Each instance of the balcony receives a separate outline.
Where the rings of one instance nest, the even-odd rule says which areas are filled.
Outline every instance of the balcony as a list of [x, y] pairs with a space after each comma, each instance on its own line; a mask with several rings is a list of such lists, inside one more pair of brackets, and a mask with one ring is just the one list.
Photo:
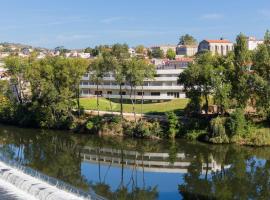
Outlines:
[[[155, 90], [159, 91], [163, 90], [168, 91], [174, 90], [181, 91], [185, 88], [184, 87], [179, 85], [175, 85], [177, 86], [143, 86], [144, 91], [145, 90]], [[120, 89], [118, 85], [99, 85], [99, 90], [118, 90]], [[80, 85], [80, 88], [83, 89], [95, 89], [98, 87], [95, 85]], [[130, 86], [123, 86], [122, 89], [125, 90], [130, 90]], [[142, 89], [141, 85], [140, 87], [139, 85], [138, 87], [134, 89], [141, 91]]]

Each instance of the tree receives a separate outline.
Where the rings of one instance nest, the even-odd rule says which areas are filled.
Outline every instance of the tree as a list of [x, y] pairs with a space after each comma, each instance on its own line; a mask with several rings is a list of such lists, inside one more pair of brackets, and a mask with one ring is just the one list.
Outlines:
[[205, 52], [207, 53], [201, 54], [196, 58], [195, 63], [189, 65], [187, 69], [182, 73], [179, 76], [178, 83], [182, 85], [184, 85], [184, 91], [185, 91], [188, 98], [192, 98], [191, 99], [190, 105], [194, 108], [191, 109], [197, 109], [194, 111], [198, 111], [199, 107], [200, 107], [201, 97], [203, 97], [205, 101], [205, 112], [208, 113], [209, 101], [209, 95], [212, 94], [213, 90], [213, 84], [214, 70], [216, 63], [216, 57], [209, 52]]
[[75, 98], [77, 102], [77, 106], [79, 117], [81, 113], [80, 100], [80, 81], [82, 76], [86, 73], [87, 69], [89, 66], [88, 60], [80, 58], [67, 59], [69, 67], [70, 70], [73, 75], [70, 79], [71, 84], [75, 87], [73, 87], [74, 98]]
[[249, 86], [247, 85], [250, 74], [249, 74], [251, 59], [251, 55], [248, 49], [247, 42], [247, 38], [244, 34], [240, 33], [237, 37], [236, 40], [236, 44], [234, 48], [234, 76], [232, 80], [231, 79], [232, 84], [232, 88], [234, 96], [238, 102], [240, 107], [245, 107], [249, 98], [249, 89], [248, 91]]
[[180, 37], [179, 45], [197, 45], [197, 40], [192, 36], [188, 34], [186, 34]]
[[264, 44], [265, 44], [269, 46], [270, 44], [270, 31], [268, 30], [267, 30], [264, 37]]
[[104, 77], [107, 72], [103, 56], [101, 56], [96, 59], [90, 64], [90, 72], [91, 70], [90, 76], [90, 80], [94, 82], [96, 86], [96, 93], [97, 103], [98, 117], [99, 115], [99, 96], [101, 95], [101, 91], [99, 91], [99, 87], [101, 83], [102, 82]]
[[171, 138], [175, 138], [176, 135], [179, 130], [180, 126], [179, 128], [179, 120], [177, 116], [174, 112], [169, 112], [165, 114], [167, 115], [166, 116], [168, 121], [168, 128], [167, 133], [170, 139]]
[[171, 48], [167, 50], [166, 57], [171, 60], [175, 59], [176, 55], [176, 52], [172, 49]]
[[142, 45], [138, 45], [135, 49], [137, 54], [143, 54], [145, 49], [146, 48]]
[[10, 82], [12, 88], [13, 86], [16, 94], [16, 97], [19, 103], [21, 104], [26, 101], [27, 101], [27, 94], [25, 93], [25, 89], [27, 86], [27, 80], [26, 82], [27, 76], [27, 72], [29, 68], [29, 64], [27, 59], [21, 58], [14, 56], [10, 56], [12, 57], [7, 57], [5, 60], [5, 66], [8, 70], [8, 74], [9, 73], [11, 77]]
[[164, 58], [164, 53], [162, 49], [156, 48], [152, 50], [151, 55], [153, 58]]
[[[128, 84], [129, 88], [130, 99], [132, 103], [134, 116], [135, 122], [136, 120], [135, 104], [136, 98], [136, 87], [139, 86], [143, 86], [145, 78], [146, 79], [147, 78], [151, 79], [154, 75], [153, 66], [148, 64], [147, 64], [145, 60], [134, 58], [130, 58], [126, 63], [126, 72], [125, 70], [126, 76], [126, 80]], [[142, 101], [143, 99], [143, 91], [142, 93]]]
[[232, 88], [231, 84], [228, 80], [225, 73], [226, 73], [225, 69], [223, 66], [219, 66], [214, 70], [213, 81], [213, 95], [214, 103], [218, 106], [221, 113], [222, 114], [224, 114], [226, 109], [228, 109], [230, 105], [231, 98], [231, 88]]
[[121, 60], [126, 59], [130, 57], [129, 51], [128, 50], [129, 48], [127, 44], [114, 44], [112, 47], [112, 49], [111, 54], [116, 57], [116, 58]]

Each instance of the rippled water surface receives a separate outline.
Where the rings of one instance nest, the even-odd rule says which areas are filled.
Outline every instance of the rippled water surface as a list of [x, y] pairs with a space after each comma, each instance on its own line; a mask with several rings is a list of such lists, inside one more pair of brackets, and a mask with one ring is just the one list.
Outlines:
[[88, 191], [92, 188], [97, 193], [109, 199], [140, 199], [144, 200], [159, 199], [246, 199], [270, 199], [270, 147], [260, 148], [243, 147], [232, 145], [211, 145], [181, 140], [169, 141], [156, 141], [114, 138], [100, 138], [96, 136], [74, 135], [68, 132], [46, 131], [0, 126], [0, 153], [9, 159], [14, 160], [48, 175], [57, 178], [78, 188]]

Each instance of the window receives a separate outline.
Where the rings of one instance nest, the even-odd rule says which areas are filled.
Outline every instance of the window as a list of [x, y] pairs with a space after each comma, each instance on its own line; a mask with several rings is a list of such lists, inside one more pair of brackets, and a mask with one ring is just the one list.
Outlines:
[[107, 91], [108, 96], [109, 95], [112, 95], [112, 91]]
[[151, 96], [160, 96], [160, 92], [151, 92]]
[[[126, 91], [125, 93], [123, 90], [122, 95], [126, 95]], [[119, 95], [121, 95], [121, 92], [119, 92]]]
[[95, 91], [95, 95], [99, 95], [100, 97], [102, 95], [102, 91]]
[[144, 92], [137, 92], [137, 95], [140, 96], [144, 95]]

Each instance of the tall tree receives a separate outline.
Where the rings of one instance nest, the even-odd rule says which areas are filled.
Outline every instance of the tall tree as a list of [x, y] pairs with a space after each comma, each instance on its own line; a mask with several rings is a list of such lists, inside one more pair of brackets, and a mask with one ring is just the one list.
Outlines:
[[100, 92], [99, 87], [102, 82], [104, 77], [107, 72], [103, 56], [99, 56], [98, 58], [93, 61], [90, 65], [90, 69], [91, 73], [90, 76], [90, 80], [95, 83], [96, 87], [96, 95], [97, 103], [98, 117], [99, 115], [99, 98], [101, 94], [101, 90]]
[[249, 87], [247, 84], [249, 78], [250, 73], [248, 71], [250, 70], [251, 62], [251, 55], [247, 45], [247, 38], [244, 34], [240, 33], [237, 37], [236, 40], [236, 44], [234, 48], [234, 76], [232, 82], [232, 87], [233, 93], [238, 102], [240, 107], [245, 107], [249, 98], [249, 91], [247, 90]]
[[197, 44], [197, 40], [192, 36], [188, 34], [184, 34], [186, 35], [181, 36], [179, 40], [180, 40], [179, 43], [181, 45], [195, 45]]

